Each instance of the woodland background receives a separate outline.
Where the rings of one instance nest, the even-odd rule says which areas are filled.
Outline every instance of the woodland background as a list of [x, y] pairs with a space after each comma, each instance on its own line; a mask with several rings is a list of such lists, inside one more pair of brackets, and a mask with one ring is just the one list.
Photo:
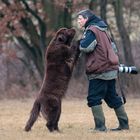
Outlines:
[[[49, 42], [57, 30], [62, 27], [73, 27], [77, 30], [77, 34], [75, 39], [79, 39], [82, 33], [78, 28], [75, 17], [77, 12], [83, 9], [88, 8], [92, 10], [96, 15], [104, 19], [109, 26], [109, 30], [111, 35], [116, 43], [119, 53], [120, 62], [129, 66], [135, 65], [139, 70], [140, 66], [139, 59], [140, 61], [140, 8], [140, 1], [138, 0], [69, 0], [4, 0], [0, 0], [0, 98], [23, 98], [36, 96], [40, 88], [43, 79], [44, 71], [44, 54]], [[72, 97], [76, 97], [81, 98], [87, 95], [87, 81], [86, 77], [84, 73], [84, 60], [80, 58], [74, 71], [68, 90], [67, 96]], [[120, 94], [120, 85], [126, 96], [139, 97], [140, 77], [139, 75], [134, 76], [129, 74], [120, 74], [119, 82], [117, 90]]]

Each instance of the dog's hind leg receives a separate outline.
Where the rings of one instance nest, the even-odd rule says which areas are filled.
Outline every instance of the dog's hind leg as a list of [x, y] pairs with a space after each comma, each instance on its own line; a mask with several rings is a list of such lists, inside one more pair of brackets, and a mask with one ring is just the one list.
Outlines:
[[34, 103], [33, 107], [31, 111], [30, 117], [26, 124], [25, 129], [25, 131], [30, 131], [31, 129], [31, 128], [37, 119], [39, 115], [41, 105], [39, 99], [36, 99]]
[[59, 117], [60, 119], [61, 109], [61, 101], [57, 99], [51, 98], [47, 101], [47, 105], [43, 105], [45, 106], [40, 110], [44, 109], [43, 110], [42, 116], [44, 114], [46, 115], [43, 117], [47, 116], [47, 123], [46, 125], [50, 132], [55, 131], [59, 131], [58, 125]]
[[58, 101], [58, 106], [56, 112], [56, 116], [54, 120], [54, 130], [59, 131], [58, 124], [60, 118], [61, 112], [61, 100]]

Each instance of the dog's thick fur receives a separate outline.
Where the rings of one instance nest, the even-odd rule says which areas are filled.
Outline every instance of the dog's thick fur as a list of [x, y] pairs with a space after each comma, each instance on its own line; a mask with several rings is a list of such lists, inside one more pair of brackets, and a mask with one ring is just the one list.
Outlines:
[[46, 53], [46, 67], [45, 74], [42, 86], [39, 95], [35, 101], [33, 107], [31, 111], [30, 117], [25, 127], [25, 131], [29, 131], [37, 119], [39, 115], [40, 111], [45, 119], [46, 119], [47, 123], [46, 125], [50, 132], [54, 131], [54, 130], [58, 131], [59, 130], [58, 126], [58, 122], [60, 117], [61, 111], [61, 106], [62, 98], [64, 95], [66, 91], [72, 74], [73, 68], [78, 58], [79, 54], [78, 43], [71, 45], [71, 43], [75, 34], [75, 30], [73, 29], [61, 28], [56, 34], [53, 38], [48, 47]]

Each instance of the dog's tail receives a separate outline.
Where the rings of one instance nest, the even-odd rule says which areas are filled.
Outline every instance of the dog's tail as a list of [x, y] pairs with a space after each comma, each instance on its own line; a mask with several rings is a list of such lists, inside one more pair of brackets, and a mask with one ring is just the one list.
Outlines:
[[37, 119], [39, 115], [40, 111], [41, 105], [38, 99], [34, 102], [34, 103], [33, 107], [31, 111], [30, 117], [26, 124], [25, 129], [25, 131], [30, 131], [31, 129], [31, 128]]

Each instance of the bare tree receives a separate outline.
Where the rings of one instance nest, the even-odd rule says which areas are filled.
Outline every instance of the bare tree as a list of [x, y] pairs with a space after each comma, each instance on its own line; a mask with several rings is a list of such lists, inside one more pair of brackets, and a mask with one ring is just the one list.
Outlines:
[[106, 0], [100, 0], [100, 12], [101, 18], [105, 20], [107, 22], [106, 14], [107, 12], [107, 7], [108, 1]]
[[112, 4], [113, 4], [114, 7], [116, 20], [119, 33], [121, 37], [122, 42], [124, 51], [125, 64], [130, 65], [134, 65], [134, 61], [131, 48], [131, 43], [129, 35], [126, 29], [124, 24], [123, 11], [123, 1], [121, 0], [113, 0]]

